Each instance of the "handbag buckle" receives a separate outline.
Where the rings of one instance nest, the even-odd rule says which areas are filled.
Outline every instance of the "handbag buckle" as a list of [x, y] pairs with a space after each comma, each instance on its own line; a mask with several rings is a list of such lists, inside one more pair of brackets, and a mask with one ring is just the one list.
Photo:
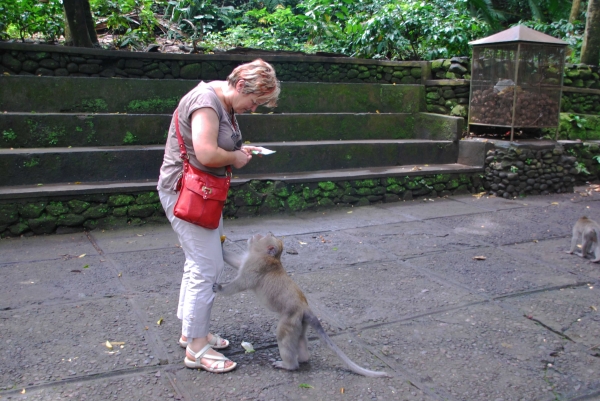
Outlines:
[[212, 188], [204, 186], [203, 185], [202, 190], [205, 194], [211, 194], [212, 192]]

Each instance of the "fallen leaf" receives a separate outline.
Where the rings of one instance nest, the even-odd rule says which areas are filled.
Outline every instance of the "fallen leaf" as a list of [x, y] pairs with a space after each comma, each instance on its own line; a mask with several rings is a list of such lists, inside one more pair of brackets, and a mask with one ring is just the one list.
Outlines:
[[286, 252], [288, 254], [294, 255], [298, 255], [298, 251], [294, 249], [287, 249]]
[[299, 240], [299, 244], [304, 245], [306, 245], [308, 243], [300, 241]]
[[120, 272], [118, 275], [119, 278], [122, 277], [122, 273]]
[[226, 239], [226, 236], [225, 235], [221, 235], [220, 238], [221, 243], [224, 243]]
[[147, 330], [149, 329], [148, 326], [145, 326], [144, 329]]
[[314, 387], [310, 385], [305, 383], [301, 383], [300, 385], [299, 383], [299, 388], [312, 388]]
[[21, 392], [21, 394], [25, 394], [26, 392], [25, 388], [23, 388]]
[[351, 211], [346, 212], [349, 214], [354, 213]]
[[379, 110], [376, 110], [376, 113], [379, 114], [380, 113]]
[[336, 251], [339, 249], [336, 247], [334, 247], [333, 250]]
[[163, 322], [163, 318], [162, 317], [157, 321], [157, 325], [161, 325]]
[[71, 270], [71, 272], [76, 273], [81, 273], [81, 270], [75, 269], [73, 270]]
[[590, 306], [591, 309], [595, 311], [597, 311], [597, 308], [596, 307], [592, 305], [593, 306]]
[[484, 256], [475, 256], [471, 259], [476, 260], [486, 260], [486, 257]]
[[343, 394], [344, 394], [345, 390], [343, 387], [341, 388], [340, 389], [340, 393]]
[[82, 258], [86, 256], [85, 252], [84, 254], [79, 255], [78, 258]]
[[105, 344], [106, 348], [110, 349], [111, 350], [113, 349], [113, 345], [107, 340]]
[[89, 268], [89, 264], [88, 266], [87, 264], [82, 267], [85, 269]]
[[481, 193], [474, 194], [471, 196], [477, 197], [475, 198], [479, 199], [487, 193], [485, 192], [481, 192]]
[[113, 342], [110, 344], [115, 345], [121, 346], [125, 344], [125, 342]]
[[535, 243], [539, 243], [537, 242], [539, 241], [534, 239], [533, 242]]
[[552, 202], [551, 205], [559, 205], [559, 203], [557, 202]]

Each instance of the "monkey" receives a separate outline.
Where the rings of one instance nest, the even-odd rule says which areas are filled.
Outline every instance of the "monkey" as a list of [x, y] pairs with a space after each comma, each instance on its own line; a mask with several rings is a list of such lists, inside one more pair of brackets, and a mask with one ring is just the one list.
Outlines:
[[[564, 251], [569, 254], [575, 254], [584, 258], [586, 258], [587, 254], [591, 251], [593, 246], [594, 259], [590, 261], [595, 263], [600, 261], [600, 225], [594, 221], [584, 216], [577, 220], [573, 228], [570, 251]], [[575, 252], [576, 246], [580, 239], [582, 244], [582, 249], [581, 253]]]
[[280, 260], [283, 249], [283, 244], [281, 240], [269, 233], [265, 235], [257, 234], [247, 240], [247, 251], [241, 255], [223, 249], [224, 260], [238, 271], [234, 280], [227, 284], [213, 284], [213, 291], [218, 294], [231, 295], [246, 290], [252, 290], [266, 307], [280, 316], [276, 334], [281, 360], [273, 363], [274, 367], [289, 370], [295, 370], [299, 368], [299, 363], [307, 362], [309, 358], [308, 343], [306, 333], [309, 325], [314, 329], [322, 341], [344, 361], [352, 371], [358, 374], [371, 377], [381, 377], [390, 376], [386, 373], [374, 371], [363, 368], [356, 364], [335, 345], [327, 334], [316, 316], [309, 306], [306, 297], [296, 283], [289, 277]]

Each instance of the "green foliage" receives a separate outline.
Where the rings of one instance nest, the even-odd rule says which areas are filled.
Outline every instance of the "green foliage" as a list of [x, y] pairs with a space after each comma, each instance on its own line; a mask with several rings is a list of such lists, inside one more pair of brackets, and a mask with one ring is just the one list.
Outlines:
[[165, 12], [165, 16], [178, 27], [170, 30], [169, 36], [177, 36], [180, 32], [186, 34], [193, 39], [201, 39], [207, 34], [221, 30], [233, 25], [240, 13], [231, 6], [217, 6], [213, 4], [211, 0], [169, 0]]
[[590, 173], [583, 162], [577, 162], [575, 166], [575, 168], [578, 174], [582, 174], [582, 173], [586, 175], [590, 175]]
[[16, 140], [17, 136], [15, 132], [11, 129], [7, 129], [9, 130], [4, 130], [2, 134], [4, 140], [7, 141], [12, 141]]
[[579, 62], [585, 27], [585, 23], [580, 21], [576, 21], [572, 24], [565, 19], [561, 19], [554, 22], [544, 22], [532, 20], [530, 21], [520, 21], [519, 23], [541, 32], [545, 33], [549, 35], [563, 40], [569, 44], [567, 55], [567, 62], [575, 63]]
[[511, 173], [518, 173], [519, 170], [517, 166], [511, 166], [510, 169]]
[[133, 144], [137, 142], [137, 137], [133, 134], [131, 132], [127, 131], [125, 137], [124, 135], [123, 144], [127, 145], [128, 144]]
[[64, 31], [63, 24], [62, 3], [58, 0], [49, 0], [46, 2], [42, 2], [35, 0], [5, 0], [0, 3], [0, 32], [0, 39], [8, 39], [13, 37], [17, 37], [23, 41], [37, 34], [42, 35], [47, 41], [53, 41], [59, 37]]
[[154, 41], [155, 31], [158, 25], [158, 21], [152, 9], [153, 5], [161, 5], [165, 0], [156, 2], [151, 0], [90, 0], [90, 6], [93, 14], [99, 19], [103, 19], [113, 36], [113, 44], [117, 47], [129, 47], [138, 50], [145, 44]]
[[426, 2], [415, 0], [400, 1], [374, 0], [359, 2], [332, 0], [307, 0], [302, 4], [306, 9], [307, 21], [312, 40], [331, 44], [332, 50], [350, 53], [355, 56], [368, 58], [405, 59], [415, 60], [424, 59], [445, 58], [457, 55], [470, 54], [469, 41], [491, 33], [490, 26], [483, 21], [470, 15], [467, 0], [459, 0], [451, 3], [441, 0], [433, 0]]

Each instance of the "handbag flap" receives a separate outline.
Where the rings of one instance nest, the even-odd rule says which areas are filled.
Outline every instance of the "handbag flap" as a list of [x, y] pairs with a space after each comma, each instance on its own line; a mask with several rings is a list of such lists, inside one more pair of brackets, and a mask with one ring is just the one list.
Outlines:
[[213, 176], [208, 173], [197, 174], [190, 169], [190, 171], [184, 173], [184, 179], [183, 186], [189, 190], [200, 195], [205, 199], [212, 199], [222, 201], [226, 201], [230, 183], [230, 178], [221, 178]]

